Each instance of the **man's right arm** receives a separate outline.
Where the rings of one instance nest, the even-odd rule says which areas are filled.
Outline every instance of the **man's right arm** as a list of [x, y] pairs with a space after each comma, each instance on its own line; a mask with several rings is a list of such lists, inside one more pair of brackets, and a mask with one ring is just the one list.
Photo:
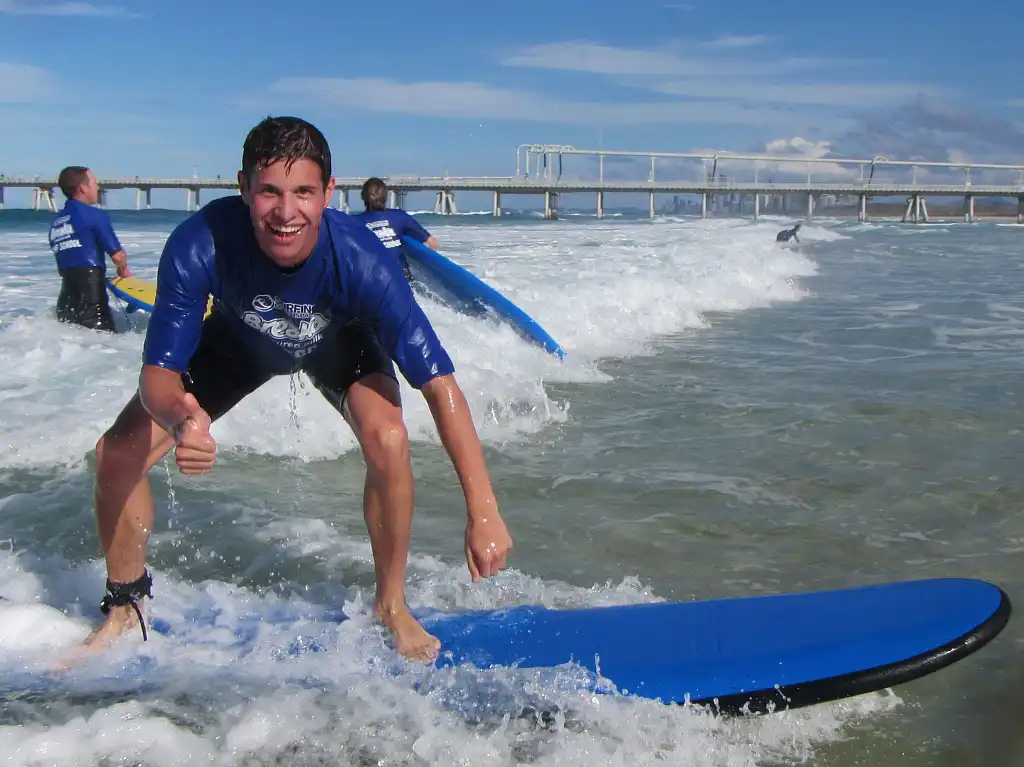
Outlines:
[[201, 216], [195, 216], [179, 226], [168, 239], [160, 259], [156, 300], [147, 331], [139, 389], [142, 404], [153, 419], [172, 435], [192, 411], [186, 403], [181, 374], [187, 371], [189, 362], [199, 341], [208, 300], [213, 288], [212, 271], [213, 239]]
[[152, 418], [166, 431], [177, 438], [177, 431], [189, 415], [189, 410], [185, 404], [185, 393], [180, 373], [154, 365], [143, 365], [139, 381], [139, 391], [142, 404]]

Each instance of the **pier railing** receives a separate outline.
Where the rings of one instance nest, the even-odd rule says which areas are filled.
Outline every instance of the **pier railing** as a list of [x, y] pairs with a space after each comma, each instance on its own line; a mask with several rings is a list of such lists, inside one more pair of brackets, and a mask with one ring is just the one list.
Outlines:
[[[756, 218], [764, 207], [789, 213], [795, 194], [805, 200], [807, 215], [812, 216], [817, 202], [851, 198], [859, 202], [861, 218], [866, 219], [869, 199], [896, 195], [906, 198], [905, 220], [927, 220], [926, 197], [964, 197], [964, 220], [973, 221], [975, 197], [1017, 198], [1017, 220], [1024, 223], [1024, 165], [893, 160], [879, 155], [871, 159], [781, 156], [751, 154], [643, 152], [579, 149], [564, 145], [526, 144], [517, 147], [515, 174], [507, 176], [395, 175], [386, 177], [392, 206], [402, 206], [407, 193], [434, 192], [436, 213], [455, 213], [455, 192], [487, 192], [492, 194], [494, 215], [501, 215], [501, 195], [514, 194], [544, 195], [546, 216], [555, 217], [558, 196], [569, 194], [596, 194], [598, 216], [603, 214], [605, 193], [647, 193], [650, 215], [655, 216], [655, 195], [698, 195], [701, 214], [750, 210]], [[203, 178], [195, 176], [178, 178], [138, 177], [99, 178], [102, 205], [109, 190], [137, 189], [136, 208], [151, 207], [152, 190], [180, 189], [186, 191], [186, 210], [199, 208], [201, 190], [237, 191], [236, 177]], [[0, 208], [5, 188], [32, 188], [34, 208], [55, 209], [56, 177], [0, 176]], [[337, 177], [338, 207], [349, 210], [349, 193], [360, 189], [365, 179]], [[638, 163], [648, 170], [646, 179], [623, 178], [623, 162], [635, 170]], [[616, 160], [616, 173], [607, 174], [605, 164], [608, 159]], [[666, 178], [679, 174], [690, 178]], [[571, 167], [583, 160], [584, 167]]]

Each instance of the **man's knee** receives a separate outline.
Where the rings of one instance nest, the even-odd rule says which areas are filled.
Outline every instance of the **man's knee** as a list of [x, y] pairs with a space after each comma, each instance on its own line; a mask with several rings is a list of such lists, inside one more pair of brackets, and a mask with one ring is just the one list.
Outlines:
[[408, 434], [404, 423], [401, 418], [391, 417], [380, 419], [365, 426], [360, 437], [361, 446], [369, 468], [379, 471], [387, 471], [398, 466], [404, 465], [408, 462], [409, 450]]
[[115, 476], [126, 477], [130, 474], [145, 472], [146, 468], [142, 461], [147, 451], [140, 451], [137, 442], [113, 430], [109, 430], [96, 442], [97, 475], [103, 477]]
[[134, 445], [116, 432], [110, 429], [101, 436], [95, 445], [97, 468], [100, 472], [109, 467], [115, 469], [125, 464], [131, 455], [135, 452]]
[[118, 476], [126, 479], [134, 475], [142, 476], [174, 445], [171, 437], [160, 430], [155, 429], [152, 420], [135, 397], [110, 428], [100, 438], [96, 444], [97, 474], [101, 476]]

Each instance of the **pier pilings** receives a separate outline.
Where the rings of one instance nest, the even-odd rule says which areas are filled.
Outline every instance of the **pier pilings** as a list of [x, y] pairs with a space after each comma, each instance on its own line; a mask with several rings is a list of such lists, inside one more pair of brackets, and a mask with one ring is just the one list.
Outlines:
[[[456, 193], [489, 194], [491, 214], [500, 217], [509, 195], [543, 197], [543, 218], [557, 219], [561, 195], [594, 194], [597, 217], [605, 217], [610, 193], [617, 195], [644, 195], [648, 217], [656, 217], [658, 198], [672, 197], [668, 212], [698, 212], [702, 218], [719, 215], [761, 218], [765, 215], [800, 216], [802, 205], [807, 219], [830, 212], [833, 206], [852, 207], [859, 221], [868, 221], [870, 207], [887, 198], [903, 199], [901, 222], [918, 223], [929, 221], [928, 200], [938, 198], [963, 199], [963, 207], [954, 207], [953, 214], [968, 224], [978, 221], [977, 201], [997, 198], [1016, 202], [1016, 220], [1024, 224], [1024, 166], [979, 165], [966, 168], [961, 164], [894, 161], [881, 157], [868, 160], [755, 156], [721, 154], [715, 155], [575, 150], [570, 147], [530, 145], [524, 176], [520, 174], [519, 153], [514, 176], [398, 176], [387, 178], [390, 206], [404, 208], [408, 193], [431, 193], [434, 197], [433, 212], [446, 215], [457, 214]], [[152, 190], [184, 190], [186, 211], [199, 209], [204, 190], [238, 194], [237, 178], [202, 178], [195, 175], [180, 178], [134, 177], [100, 178], [101, 204], [106, 206], [108, 191], [135, 189], [135, 209], [152, 208]], [[0, 209], [10, 204], [9, 188], [22, 188], [31, 193], [32, 209], [56, 209], [56, 178], [43, 176], [17, 177], [0, 174]], [[646, 179], [608, 178], [605, 160], [610, 157], [651, 160]], [[598, 178], [570, 178], [563, 174], [561, 156], [589, 155], [596, 157]], [[656, 177], [654, 159], [664, 157], [695, 164], [685, 171], [690, 180], [668, 180], [662, 168]], [[349, 192], [360, 189], [366, 179], [337, 177], [338, 208], [350, 212]], [[1005, 178], [1001, 183], [973, 184], [971, 170], [984, 169], [987, 179]], [[930, 183], [919, 182], [919, 168], [941, 168], [945, 176], [936, 184], [937, 174], [929, 172]], [[816, 163], [825, 163], [827, 176], [814, 179], [811, 170]], [[539, 152], [548, 158], [531, 169], [530, 158]], [[802, 177], [788, 167], [792, 164], [808, 166]], [[950, 174], [958, 169], [966, 172], [961, 182]], [[1005, 212], [1012, 221], [1015, 211], [1011, 203]], [[684, 203], [678, 198], [688, 196], [693, 200]], [[853, 165], [852, 173], [841, 169]], [[907, 175], [901, 181], [895, 174]]]

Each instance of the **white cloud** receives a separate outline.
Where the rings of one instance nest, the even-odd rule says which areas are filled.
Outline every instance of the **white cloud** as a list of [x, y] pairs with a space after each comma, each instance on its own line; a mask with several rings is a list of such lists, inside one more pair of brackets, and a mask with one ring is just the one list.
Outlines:
[[[568, 41], [530, 46], [506, 56], [501, 62], [508, 66], [591, 73], [611, 78], [618, 85], [689, 98], [769, 104], [837, 107], [889, 105], [903, 103], [920, 95], [935, 96], [945, 95], [941, 88], [915, 83], [835, 82], [832, 76], [828, 82], [810, 78], [826, 69], [845, 70], [870, 62], [805, 56], [771, 57], [763, 54], [752, 58], [748, 50], [768, 43], [772, 38], [762, 35], [720, 37], [709, 42], [693, 41], [652, 49], [618, 47], [585, 41]], [[792, 80], [795, 75], [801, 75], [802, 83]]]
[[43, 69], [34, 66], [10, 62], [0, 62], [0, 103], [21, 103], [45, 101], [54, 95], [57, 88], [55, 80], [50, 73]]
[[1024, 107], [1024, 97], [1019, 99], [1011, 99], [1005, 102], [1006, 106], [1017, 107]]
[[953, 163], [962, 163], [966, 165], [976, 161], [969, 153], [960, 149], [950, 149], [948, 152], [947, 161]]
[[792, 137], [787, 139], [776, 139], [766, 142], [764, 149], [767, 153], [776, 154], [794, 155], [803, 158], [812, 158], [816, 159], [823, 158], [831, 152], [831, 141], [812, 141], [799, 137]]
[[853, 83], [782, 83], [751, 79], [704, 78], [673, 81], [650, 85], [651, 89], [661, 93], [698, 98], [727, 99], [765, 103], [835, 106], [875, 106], [901, 104], [921, 95], [932, 96], [944, 95], [941, 89], [927, 85], [908, 83], [861, 84]]
[[[790, 157], [794, 159], [823, 159], [833, 154], [833, 146], [831, 141], [813, 141], [797, 136], [786, 139], [777, 139], [766, 142], [764, 149], [765, 153], [773, 156]], [[811, 165], [812, 177], [851, 178], [859, 175], [859, 169], [852, 166], [818, 162]], [[792, 163], [765, 163], [762, 167], [771, 170], [793, 170], [796, 166]]]
[[0, 0], [0, 14], [23, 15], [80, 16], [135, 16], [125, 10], [117, 7], [96, 5], [88, 2], [41, 2], [37, 0]]
[[718, 38], [712, 41], [711, 45], [716, 47], [731, 48], [744, 48], [762, 45], [768, 42], [770, 38], [764, 35], [749, 35], [745, 36], [726, 36]]
[[564, 42], [531, 46], [505, 59], [502, 63], [513, 66], [588, 72], [597, 74], [616, 75], [670, 75], [686, 73], [686, 63], [672, 52], [621, 48], [585, 42]]
[[782, 111], [765, 108], [754, 109], [736, 105], [691, 101], [668, 101], [633, 103], [618, 103], [564, 100], [528, 91], [495, 87], [475, 82], [419, 82], [403, 83], [385, 78], [284, 78], [271, 85], [271, 91], [300, 99], [310, 105], [322, 105], [425, 116], [486, 119], [501, 119], [556, 123], [617, 124], [685, 123], [724, 124], [761, 124], [791, 121], [791, 117]]
[[[796, 136], [771, 140], [755, 151], [743, 152], [705, 147], [693, 148], [692, 153], [718, 154], [717, 171], [747, 180], [753, 180], [756, 168], [761, 181], [766, 181], [774, 175], [783, 178], [805, 178], [808, 168], [807, 159], [818, 160], [833, 154], [832, 142], [824, 140], [814, 141]], [[844, 179], [851, 180], [859, 176], [859, 167], [827, 162], [815, 162], [810, 164], [812, 179]], [[729, 160], [729, 154], [755, 154], [768, 155], [778, 160]]]
[[690, 44], [691, 55], [682, 55], [680, 46], [656, 49], [623, 48], [585, 41], [566, 41], [530, 46], [504, 58], [501, 63], [510, 66], [581, 72], [606, 75], [642, 76], [698, 76], [739, 77], [762, 76], [815, 71], [827, 68], [848, 67], [865, 64], [863, 60], [836, 59], [791, 56], [757, 60], [723, 56], [723, 46], [698, 42]]

